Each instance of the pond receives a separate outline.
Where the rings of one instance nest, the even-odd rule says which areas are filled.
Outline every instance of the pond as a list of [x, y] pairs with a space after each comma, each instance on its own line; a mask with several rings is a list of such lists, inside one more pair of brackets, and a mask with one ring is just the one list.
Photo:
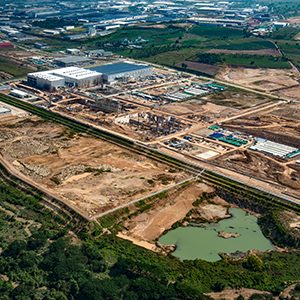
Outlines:
[[[259, 226], [258, 226], [256, 217], [238, 208], [232, 208], [228, 210], [233, 217], [222, 220], [217, 223], [205, 223], [200, 226], [194, 226], [182, 227], [169, 231], [159, 239], [159, 242], [164, 245], [176, 245], [176, 249], [172, 254], [182, 260], [187, 259], [191, 260], [196, 259], [201, 259], [212, 262], [220, 260], [222, 258], [217, 253], [233, 253], [237, 251], [245, 252], [252, 249], [263, 251], [274, 249], [271, 242], [263, 235]], [[220, 232], [223, 237], [220, 236]]]

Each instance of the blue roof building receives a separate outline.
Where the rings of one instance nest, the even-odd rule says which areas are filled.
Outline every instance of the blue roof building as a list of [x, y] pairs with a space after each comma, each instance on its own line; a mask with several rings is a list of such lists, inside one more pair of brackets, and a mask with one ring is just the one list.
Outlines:
[[124, 62], [119, 62], [121, 63], [116, 63], [99, 66], [90, 68], [90, 70], [95, 71], [96, 71], [103, 74], [102, 75], [104, 82], [112, 82], [118, 79], [123, 78], [133, 78], [144, 77], [152, 74], [152, 67], [148, 65], [143, 64], [139, 64]]

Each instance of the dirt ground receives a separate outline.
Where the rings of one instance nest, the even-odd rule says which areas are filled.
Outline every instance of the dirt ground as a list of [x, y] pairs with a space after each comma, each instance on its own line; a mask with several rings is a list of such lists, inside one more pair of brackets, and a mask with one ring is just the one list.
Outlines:
[[250, 93], [242, 91], [236, 91], [228, 90], [221, 93], [212, 94], [204, 98], [205, 99], [217, 105], [227, 106], [228, 107], [238, 109], [244, 109], [254, 107], [255, 107], [271, 100], [270, 99], [266, 97], [252, 93]]
[[129, 236], [137, 241], [146, 241], [152, 243], [161, 236], [164, 231], [170, 229], [173, 224], [183, 219], [186, 215], [193, 207], [193, 202], [204, 192], [210, 192], [214, 190], [210, 187], [201, 183], [195, 183], [158, 202], [148, 211], [142, 213], [132, 218], [125, 223], [125, 227], [127, 228], [126, 235]]
[[249, 299], [253, 294], [267, 295], [271, 295], [270, 293], [253, 289], [250, 289], [243, 288], [239, 289], [226, 289], [221, 292], [216, 292], [205, 294], [211, 297], [212, 299], [217, 300], [230, 300], [237, 299], [237, 297], [241, 295], [243, 296], [245, 300]]
[[300, 85], [289, 88], [280, 90], [277, 92], [279, 96], [280, 95], [286, 97], [293, 100], [299, 100], [300, 98]]
[[287, 19], [287, 23], [288, 22], [291, 24], [300, 24], [300, 17], [298, 16], [297, 16]]
[[187, 118], [190, 116], [203, 116], [204, 119], [213, 119], [217, 118], [230, 116], [235, 114], [239, 111], [237, 109], [226, 107], [227, 106], [218, 105], [204, 101], [198, 100], [192, 100], [179, 103], [173, 103], [162, 106], [160, 109], [168, 113]]
[[[228, 213], [228, 209], [229, 205], [227, 203], [222, 205], [218, 204], [207, 203], [203, 203], [203, 204], [196, 208], [195, 207], [195, 212], [190, 215], [191, 219], [198, 219], [199, 217], [205, 221], [210, 222], [218, 222], [218, 221], [226, 218], [230, 218], [231, 215]], [[222, 199], [221, 199], [221, 200], [225, 201]]]
[[226, 54], [238, 54], [257, 55], [268, 55], [277, 56], [281, 56], [281, 55], [277, 49], [269, 49], [251, 50], [237, 50], [219, 49], [212, 49], [208, 51], [207, 52], [207, 53]]
[[237, 151], [226, 154], [221, 157], [217, 158], [215, 162], [220, 166], [235, 171], [242, 173], [251, 177], [255, 177], [260, 179], [274, 183], [275, 182], [283, 186], [292, 188], [299, 195], [300, 185], [300, 172], [293, 169], [284, 163], [282, 163], [272, 158], [257, 152], [245, 150], [237, 150]]
[[118, 146], [97, 139], [75, 134], [64, 127], [34, 117], [30, 118], [16, 118], [5, 121], [0, 119], [0, 152], [15, 168], [40, 185], [81, 210], [91, 217], [115, 207], [172, 185], [186, 178], [186, 174], [182, 172], [169, 173], [169, 167], [163, 164], [133, 153]]
[[[219, 79], [231, 82], [248, 87], [253, 88], [264, 91], [269, 92], [275, 91], [279, 89], [288, 88], [299, 86], [300, 75], [299, 72], [294, 69], [268, 69], [250, 68], [246, 68], [238, 67], [240, 68], [227, 67], [218, 73], [216, 77]], [[292, 98], [297, 96], [295, 93]], [[290, 93], [294, 93], [291, 90]]]
[[196, 72], [203, 73], [211, 76], [215, 76], [218, 72], [219, 71], [219, 67], [213, 65], [196, 62], [190, 61], [185, 61], [177, 65], [177, 67], [182, 68], [182, 65], [186, 65], [186, 69], [189, 70]]
[[253, 136], [269, 139], [276, 142], [288, 145], [295, 147], [299, 147], [300, 143], [299, 132], [300, 134], [300, 126], [299, 117], [300, 105], [292, 105], [290, 106], [285, 104], [285, 106], [265, 115], [263, 114], [253, 115], [246, 117], [239, 118], [226, 123], [225, 124], [226, 128], [237, 130]]
[[300, 237], [300, 216], [295, 213], [296, 212], [288, 211], [282, 211], [280, 214], [280, 219], [282, 223], [292, 235], [298, 238]]
[[283, 106], [273, 111], [272, 110], [272, 115], [278, 116], [284, 118], [300, 122], [300, 104], [298, 103], [292, 103], [288, 105], [286, 104]]

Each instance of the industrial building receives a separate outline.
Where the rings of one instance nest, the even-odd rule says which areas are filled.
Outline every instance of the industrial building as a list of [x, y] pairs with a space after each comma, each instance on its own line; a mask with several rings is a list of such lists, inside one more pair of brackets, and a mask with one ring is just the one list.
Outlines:
[[32, 86], [41, 89], [50, 90], [54, 90], [58, 88], [68, 86], [73, 87], [71, 86], [80, 87], [88, 87], [98, 85], [101, 81], [101, 74], [97, 72], [86, 69], [75, 67], [69, 67], [65, 68], [57, 69], [54, 70], [31, 73], [27, 75], [27, 83]]
[[10, 95], [14, 97], [22, 99], [27, 98], [31, 97], [30, 96], [29, 94], [20, 90], [16, 89], [12, 89], [9, 94]]
[[152, 74], [152, 67], [148, 65], [142, 64], [138, 64], [126, 62], [119, 62], [121, 63], [116, 63], [90, 68], [90, 70], [95, 71], [102, 73], [103, 82], [108, 82], [108, 83], [116, 81], [117, 79], [126, 78], [138, 78], [147, 76]]
[[67, 57], [58, 58], [54, 60], [54, 62], [57, 66], [62, 67], [79, 66], [87, 63], [91, 63], [92, 61], [92, 60], [86, 57], [82, 56], [65, 56]]
[[281, 144], [264, 139], [258, 138], [255, 139], [255, 144], [249, 148], [252, 150], [258, 151], [264, 153], [269, 154], [283, 158], [287, 158], [288, 159], [300, 155], [300, 149], [293, 147]]

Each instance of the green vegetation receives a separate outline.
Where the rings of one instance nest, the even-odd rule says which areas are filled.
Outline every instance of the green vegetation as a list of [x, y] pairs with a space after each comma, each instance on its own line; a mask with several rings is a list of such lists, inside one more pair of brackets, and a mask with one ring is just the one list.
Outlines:
[[278, 68], [282, 69], [286, 68], [290, 68], [290, 65], [286, 58], [270, 56], [271, 55], [249, 55], [241, 54], [243, 55], [237, 54], [223, 54], [219, 56], [221, 57], [221, 59], [225, 64], [235, 66], [253, 67], [258, 68]]
[[284, 1], [280, 0], [276, 0], [274, 1], [263, 1], [262, 4], [264, 5], [268, 5], [269, 9], [275, 14], [282, 15], [286, 17], [290, 17], [299, 15], [300, 11], [300, 3], [299, 1], [291, 0]]
[[[276, 294], [288, 284], [300, 278], [300, 271], [298, 267], [300, 262], [300, 252], [282, 253], [273, 252], [258, 256], [250, 256], [247, 260], [234, 263], [224, 260], [214, 263], [210, 263], [199, 260], [181, 262], [174, 258], [161, 256], [133, 245], [127, 241], [119, 239], [110, 234], [102, 235], [97, 224], [87, 226], [69, 223], [63, 216], [56, 215], [39, 204], [39, 199], [31, 197], [0, 181], [0, 220], [1, 224], [0, 239], [0, 245], [3, 250], [0, 257], [0, 278], [1, 299], [127, 299], [206, 299], [203, 293], [213, 290], [217, 291], [227, 287], [247, 287], [271, 291]], [[107, 217], [100, 222], [106, 227], [113, 225], [116, 221], [115, 217]], [[14, 236], [10, 233], [14, 230]]]
[[244, 34], [242, 30], [227, 27], [207, 26], [195, 26], [191, 29], [190, 33], [205, 37], [205, 38], [210, 39], [221, 39], [226, 40], [234, 38], [239, 38], [243, 37]]
[[197, 56], [195, 60], [200, 63], [213, 64], [213, 65], [218, 64], [225, 64], [235, 66], [240, 66], [258, 68], [290, 68], [290, 65], [286, 58], [282, 57], [277, 57], [269, 55], [259, 55], [237, 54], [222, 54], [206, 53], [202, 53]]
[[285, 28], [281, 28], [275, 31], [271, 34], [271, 38], [275, 40], [293, 40], [296, 34], [300, 32], [299, 28], [287, 27], [283, 27]]
[[59, 27], [70, 26], [77, 26], [79, 23], [73, 20], [69, 20], [60, 18], [51, 18], [41, 21], [37, 21], [33, 22], [33, 25], [38, 27], [50, 29], [54, 29]]
[[276, 49], [276, 47], [273, 42], [266, 40], [255, 40], [251, 41], [250, 39], [234, 42], [224, 45], [220, 45], [215, 48], [233, 50], [253, 50], [272, 49]]
[[[280, 49], [284, 50], [284, 57], [275, 57], [266, 53], [261, 52], [256, 55], [242, 53], [238, 54], [219, 54], [217, 61], [211, 63], [225, 64], [236, 66], [272, 68], [289, 68], [288, 59], [298, 64], [300, 60], [300, 53], [290, 53], [281, 47], [286, 42], [290, 43], [298, 31], [300, 30], [296, 28], [283, 28], [275, 31], [269, 38], [251, 37], [246, 31], [227, 27], [205, 26], [194, 25], [186, 28], [168, 24], [161, 24], [161, 28], [154, 28], [150, 26], [131, 27], [121, 28], [109, 35], [101, 37], [90, 38], [84, 41], [71, 41], [65, 40], [61, 37], [42, 38], [50, 47], [50, 51], [55, 51], [62, 50], [66, 48], [78, 47], [86, 49], [97, 49], [102, 48], [130, 58], [145, 60], [150, 62], [174, 67], [179, 66], [187, 60], [196, 61], [203, 56], [207, 56], [207, 51], [214, 49], [220, 49], [236, 51], [276, 50], [275, 41]], [[208, 58], [207, 62], [202, 62], [210, 64], [211, 62]], [[54, 20], [50, 19], [50, 23], [49, 27]], [[42, 37], [42, 36], [35, 32], [37, 36]]]
[[293, 63], [299, 67], [300, 67], [300, 42], [294, 41], [280, 40], [276, 42], [278, 46], [281, 50], [286, 58], [292, 61]]
[[20, 64], [6, 57], [2, 56], [0, 56], [0, 72], [4, 72], [9, 74], [15, 77], [21, 77], [27, 75], [28, 72], [32, 71], [24, 64]]
[[259, 218], [259, 223], [265, 235], [271, 240], [278, 245], [283, 247], [290, 246], [288, 247], [300, 248], [300, 239], [299, 235], [295, 235], [291, 232], [289, 232], [283, 222], [285, 218], [284, 214], [279, 210], [271, 210], [270, 212], [266, 213], [263, 217]]

